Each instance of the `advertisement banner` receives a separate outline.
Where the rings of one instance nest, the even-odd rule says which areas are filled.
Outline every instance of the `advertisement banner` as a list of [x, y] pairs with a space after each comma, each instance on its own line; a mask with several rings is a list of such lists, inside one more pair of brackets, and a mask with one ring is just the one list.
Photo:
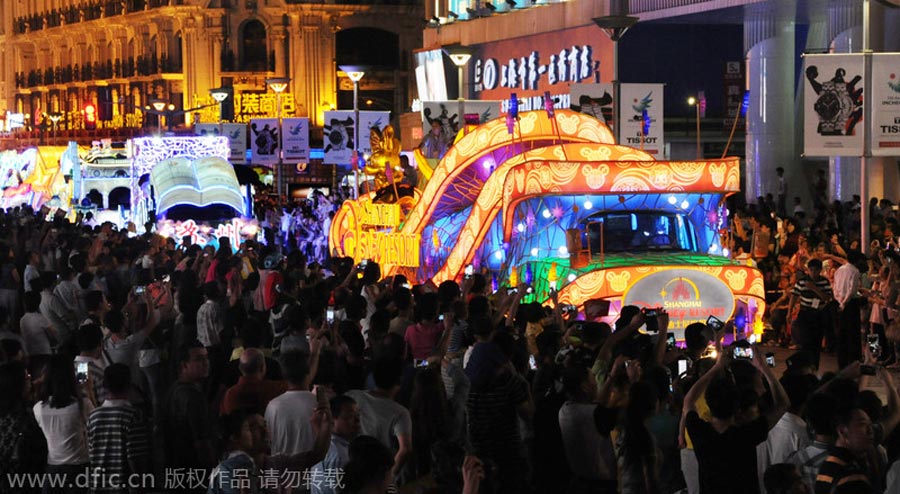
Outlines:
[[309, 118], [284, 118], [282, 121], [282, 144], [284, 151], [284, 160], [288, 162], [301, 161], [308, 161], [310, 152], [309, 133]]
[[804, 55], [804, 155], [809, 156], [862, 156], [864, 149], [863, 96], [864, 57], [857, 54]]
[[[353, 151], [357, 145], [354, 134], [354, 111], [348, 110], [323, 112], [325, 116], [324, 135], [324, 164], [347, 164], [351, 162]], [[371, 155], [371, 146], [369, 138], [370, 129], [375, 128], [381, 130], [390, 123], [390, 111], [359, 111], [359, 130], [362, 137], [359, 142], [360, 153], [364, 156]]]
[[279, 143], [279, 134], [278, 119], [252, 119], [250, 124], [251, 150], [251, 162], [255, 165], [260, 165], [273, 166], [278, 163], [280, 150]]
[[570, 109], [575, 111], [593, 116], [606, 125], [614, 132], [613, 117], [614, 112], [613, 109], [614, 89], [612, 83], [592, 84], [572, 84], [570, 87]]
[[501, 101], [466, 100], [463, 104], [462, 109], [465, 115], [459, 116], [460, 106], [459, 101], [426, 101], [422, 103], [423, 135], [427, 135], [431, 128], [431, 122], [437, 120], [441, 123], [444, 133], [453, 139], [459, 130], [461, 121], [473, 124], [482, 124], [501, 116]]
[[623, 297], [622, 305], [635, 305], [642, 308], [662, 307], [668, 312], [670, 319], [670, 330], [682, 330], [692, 323], [705, 323], [709, 316], [713, 316], [725, 322], [730, 319], [735, 309], [735, 298], [730, 288], [718, 278], [704, 272], [691, 269], [676, 268], [652, 273], [634, 282], [626, 291]]
[[233, 164], [241, 164], [246, 163], [247, 137], [247, 125], [240, 123], [225, 123], [221, 124], [205, 123], [197, 123], [194, 128], [197, 135], [202, 136], [216, 136], [220, 135], [220, 128], [222, 135], [227, 136], [230, 148], [229, 162]]
[[892, 53], [888, 54], [873, 54], [872, 63], [872, 120], [871, 124], [872, 134], [871, 151], [873, 156], [900, 156], [900, 54]]
[[621, 93], [621, 103], [619, 108], [622, 125], [620, 136], [621, 144], [640, 149], [653, 156], [657, 159], [663, 159], [665, 150], [663, 130], [664, 84], [622, 84], [620, 89]]
[[510, 93], [516, 92], [519, 101], [519, 111], [543, 109], [543, 92], [549, 91], [557, 108], [569, 108], [569, 86], [573, 84], [599, 83], [612, 80], [613, 43], [607, 36], [599, 35], [596, 26], [592, 25], [550, 32], [478, 45], [474, 47], [475, 52], [467, 65], [468, 75], [465, 80], [472, 82], [472, 89], [468, 94], [479, 100], [500, 100], [505, 114]]

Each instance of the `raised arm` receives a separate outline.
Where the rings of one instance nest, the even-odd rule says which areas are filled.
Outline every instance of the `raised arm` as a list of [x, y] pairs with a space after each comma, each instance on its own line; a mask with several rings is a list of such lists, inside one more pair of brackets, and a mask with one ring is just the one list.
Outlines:
[[754, 346], [752, 363], [763, 375], [766, 380], [773, 395], [773, 405], [769, 411], [765, 415], [767, 423], [768, 429], [771, 430], [789, 408], [790, 404], [789, 397], [770, 367], [766, 363], [762, 354], [756, 346]]

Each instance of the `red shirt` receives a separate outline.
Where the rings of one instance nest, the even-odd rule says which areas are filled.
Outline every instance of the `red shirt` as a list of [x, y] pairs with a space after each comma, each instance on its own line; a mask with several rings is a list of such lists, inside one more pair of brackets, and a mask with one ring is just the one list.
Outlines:
[[222, 414], [228, 414], [240, 409], [251, 409], [263, 413], [269, 402], [286, 391], [289, 385], [284, 381], [277, 381], [265, 380], [253, 377], [241, 376], [237, 384], [227, 389], [223, 398], [220, 409]]
[[426, 322], [409, 326], [406, 331], [404, 339], [409, 347], [414, 359], [425, 359], [433, 354], [435, 345], [437, 344], [443, 331], [443, 323]]

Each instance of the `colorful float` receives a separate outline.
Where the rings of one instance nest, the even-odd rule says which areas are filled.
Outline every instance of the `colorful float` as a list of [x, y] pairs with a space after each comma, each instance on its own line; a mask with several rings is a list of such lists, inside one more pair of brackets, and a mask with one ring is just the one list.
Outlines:
[[616, 144], [608, 127], [592, 117], [566, 110], [525, 112], [514, 119], [498, 119], [463, 131], [407, 202], [391, 202], [392, 195], [372, 191], [344, 204], [334, 218], [329, 240], [332, 252], [358, 260], [371, 259], [383, 265], [383, 275], [403, 274], [415, 282], [461, 280], [468, 267], [489, 276], [495, 288], [525, 282], [534, 288], [532, 299], [545, 302], [551, 289], [557, 289], [560, 303], [582, 306], [591, 299], [610, 300], [612, 317], [623, 304], [667, 308], [679, 339], [684, 326], [712, 315], [724, 320], [733, 319], [745, 331], [761, 332], [765, 300], [762, 274], [755, 267], [729, 259], [723, 246], [727, 215], [724, 198], [739, 191], [739, 158], [698, 161], [657, 161], [644, 151]]
[[66, 210], [70, 207], [70, 200], [73, 191], [71, 178], [78, 161], [78, 150], [74, 142], [67, 146], [43, 146], [26, 149], [20, 152], [11, 150], [0, 152], [0, 191], [0, 208], [9, 208], [28, 205], [36, 210], [45, 205], [52, 208], [60, 207]]

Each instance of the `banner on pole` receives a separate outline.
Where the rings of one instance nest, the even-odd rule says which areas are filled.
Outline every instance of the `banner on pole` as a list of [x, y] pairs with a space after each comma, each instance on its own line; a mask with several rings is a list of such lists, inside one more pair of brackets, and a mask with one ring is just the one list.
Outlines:
[[864, 57], [858, 54], [804, 55], [804, 155], [809, 156], [862, 156], [864, 152], [863, 96], [865, 65]]
[[303, 161], [308, 161], [310, 152], [309, 133], [309, 118], [284, 118], [282, 121], [281, 133], [282, 131], [282, 144], [284, 152], [284, 160], [288, 162]]
[[463, 105], [464, 115], [459, 115], [460, 102], [449, 100], [447, 101], [422, 101], [423, 135], [427, 135], [431, 130], [431, 122], [436, 120], [440, 122], [444, 133], [452, 142], [459, 130], [461, 125], [466, 123], [483, 124], [501, 116], [501, 101], [464, 100]]
[[221, 129], [221, 134], [228, 137], [230, 150], [229, 161], [233, 164], [242, 164], [246, 163], [247, 138], [247, 125], [242, 123], [225, 123], [221, 124], [203, 123], [199, 123], [195, 125], [195, 132], [201, 136], [219, 136]]
[[640, 149], [658, 159], [664, 158], [665, 147], [663, 130], [664, 84], [622, 84], [620, 88], [621, 95], [620, 116], [622, 129], [620, 134], [621, 144]]
[[872, 108], [871, 129], [872, 136], [871, 151], [873, 156], [900, 156], [900, 53], [887, 53], [885, 54], [873, 54], [872, 64], [871, 99]]
[[279, 161], [279, 154], [281, 150], [279, 144], [279, 136], [280, 132], [278, 124], [278, 119], [252, 119], [250, 124], [251, 150], [251, 160], [254, 165], [264, 165], [271, 166], [276, 165]]
[[[324, 111], [325, 124], [324, 129], [324, 155], [323, 164], [346, 164], [351, 162], [352, 152], [356, 147], [354, 110]], [[376, 128], [381, 130], [390, 123], [390, 111], [359, 111], [359, 129], [361, 136], [358, 147], [361, 154], [366, 157], [371, 154], [371, 145], [368, 137], [371, 129]]]

